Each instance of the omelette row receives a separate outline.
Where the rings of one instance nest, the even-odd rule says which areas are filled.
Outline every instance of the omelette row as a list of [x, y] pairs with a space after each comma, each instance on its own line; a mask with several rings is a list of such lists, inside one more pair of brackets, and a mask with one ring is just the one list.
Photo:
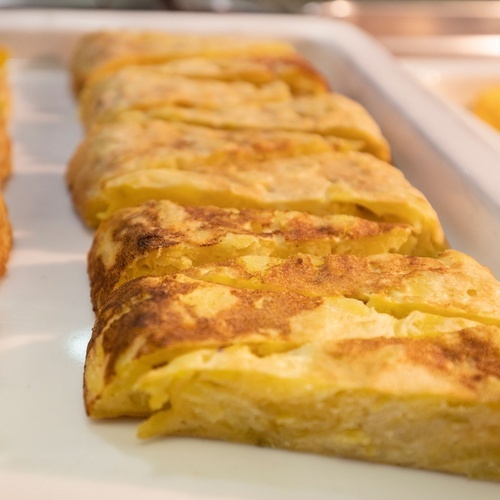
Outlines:
[[86, 35], [77, 47], [72, 64], [73, 81], [87, 133], [70, 162], [67, 179], [76, 209], [87, 224], [94, 228], [120, 208], [138, 205], [150, 199], [166, 199], [186, 205], [246, 209], [296, 210], [316, 215], [340, 214], [358, 216], [372, 221], [405, 223], [415, 226], [416, 254], [431, 255], [447, 247], [437, 215], [423, 195], [407, 182], [401, 172], [387, 162], [390, 158], [389, 147], [377, 124], [360, 104], [328, 88], [322, 76], [287, 43], [239, 38], [233, 44], [225, 37], [205, 37], [156, 33], [106, 32]]
[[[4, 49], [0, 48], [0, 187], [3, 187], [11, 173], [11, 146], [8, 128], [8, 123], [10, 111], [10, 94], [7, 76], [7, 68], [8, 54]], [[12, 230], [7, 208], [2, 194], [0, 191], [0, 276], [6, 272], [9, 257], [12, 244]]]
[[390, 163], [390, 149], [377, 124], [360, 104], [328, 88], [324, 79], [286, 42], [156, 33], [104, 32], [84, 36], [72, 60], [72, 78], [86, 135], [68, 166], [67, 179], [76, 209], [86, 224], [96, 230], [88, 258], [91, 298], [96, 317], [83, 375], [86, 412], [91, 418], [142, 417], [139, 436], [184, 435], [228, 440], [457, 473], [479, 478], [500, 479], [500, 309], [500, 285], [488, 270], [468, 256], [447, 247], [437, 215], [425, 197]]
[[113, 291], [98, 315], [89, 346], [85, 367], [84, 392], [87, 411], [92, 418], [143, 417], [138, 436], [148, 438], [167, 435], [195, 436], [341, 456], [461, 474], [482, 479], [500, 480], [500, 286], [488, 270], [460, 252], [447, 250], [435, 258], [380, 254], [372, 256], [332, 255], [323, 258], [300, 254], [286, 259], [254, 255], [189, 268], [179, 273], [134, 278]]

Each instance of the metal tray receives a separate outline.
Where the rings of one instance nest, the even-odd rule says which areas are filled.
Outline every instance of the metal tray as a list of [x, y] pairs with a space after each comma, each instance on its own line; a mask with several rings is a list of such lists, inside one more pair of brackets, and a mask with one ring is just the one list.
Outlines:
[[0, 282], [0, 472], [1, 497], [10, 500], [43, 500], [105, 498], [137, 499], [260, 499], [343, 499], [498, 499], [500, 485], [447, 475], [313, 455], [202, 440], [173, 438], [144, 443], [135, 438], [136, 421], [90, 422], [85, 415], [82, 400], [82, 375], [85, 349], [93, 322], [84, 260], [92, 237], [74, 214], [63, 177], [67, 161], [82, 136], [65, 64], [78, 34], [101, 27], [155, 28], [176, 31], [215, 32], [277, 37], [293, 41], [328, 77], [335, 88], [362, 102], [377, 119], [393, 147], [395, 162], [429, 198], [439, 213], [452, 245], [473, 255], [500, 275], [500, 261], [497, 250], [500, 245], [500, 188], [497, 152], [461, 122], [451, 110], [403, 71], [389, 53], [362, 32], [344, 23], [306, 16], [210, 15], [159, 13], [48, 11], [4, 11], [0, 17], [0, 42], [9, 46], [13, 57], [10, 67], [14, 104], [11, 129], [14, 142], [14, 174], [5, 192], [16, 237], [7, 275]]

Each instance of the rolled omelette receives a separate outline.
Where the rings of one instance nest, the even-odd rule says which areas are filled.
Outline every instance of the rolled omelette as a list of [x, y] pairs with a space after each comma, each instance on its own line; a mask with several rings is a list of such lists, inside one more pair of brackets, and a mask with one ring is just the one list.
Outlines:
[[212, 205], [224, 208], [245, 208], [301, 211], [315, 215], [329, 215], [333, 214], [350, 215], [376, 221], [404, 223], [413, 226], [418, 239], [417, 252], [426, 254], [435, 253], [446, 247], [443, 231], [436, 213], [424, 195], [408, 182], [400, 170], [366, 153], [348, 151], [278, 159], [260, 162], [252, 160], [211, 165], [193, 162], [177, 163], [174, 168], [152, 168], [127, 171], [106, 180], [80, 210], [84, 219], [94, 226], [121, 208], [138, 205], [151, 199], [165, 199], [185, 205]]
[[303, 212], [289, 211], [244, 209], [240, 210], [206, 206], [195, 207], [178, 205], [167, 200], [152, 200], [136, 207], [125, 208], [116, 212], [100, 224], [95, 233], [88, 257], [88, 269], [92, 303], [95, 310], [99, 310], [106, 301], [112, 291], [127, 281], [141, 276], [169, 274], [205, 264], [222, 262], [240, 256], [262, 256], [284, 258], [301, 253], [319, 256], [327, 256], [333, 254], [349, 254], [362, 256], [387, 252], [413, 254], [418, 241], [411, 226], [399, 223], [377, 222], [347, 215], [314, 216]]
[[74, 89], [77, 94], [88, 83], [97, 81], [103, 77], [125, 66], [134, 65], [147, 65], [163, 63], [192, 58], [214, 59], [231, 58], [301, 58], [292, 44], [283, 41], [254, 38], [237, 35], [222, 36], [218, 35], [202, 35], [153, 31], [107, 30], [88, 33], [80, 38], [72, 55], [70, 67]]
[[455, 473], [486, 479], [500, 479], [500, 434], [497, 427], [500, 420], [500, 328], [464, 318], [426, 313], [403, 305], [397, 308], [405, 313], [401, 318], [378, 310], [358, 299], [299, 292], [263, 289], [254, 281], [226, 284], [205, 281], [179, 273], [170, 276], [137, 278], [118, 288], [97, 318], [86, 359], [84, 390], [87, 413], [95, 419], [123, 416], [148, 417], [139, 427], [139, 437], [184, 436], [226, 440]]

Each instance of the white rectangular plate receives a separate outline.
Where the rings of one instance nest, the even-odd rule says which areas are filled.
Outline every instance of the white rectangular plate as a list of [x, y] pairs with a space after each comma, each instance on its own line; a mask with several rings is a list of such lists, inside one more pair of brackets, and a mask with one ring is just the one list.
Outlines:
[[64, 180], [65, 165], [80, 140], [81, 132], [64, 64], [79, 33], [102, 27], [151, 28], [178, 31], [233, 33], [290, 39], [324, 72], [336, 89], [360, 101], [372, 112], [392, 144], [395, 164], [402, 168], [413, 183], [423, 190], [437, 209], [453, 246], [469, 252], [500, 275], [500, 265], [496, 249], [500, 247], [499, 171], [497, 154], [464, 126], [450, 110], [404, 73], [386, 52], [358, 30], [339, 22], [307, 17], [225, 15], [221, 16], [163, 13], [54, 11], [2, 11], [0, 18], [0, 42], [9, 45], [13, 58], [10, 68], [14, 99], [12, 134], [14, 141], [14, 174], [5, 192], [16, 237], [7, 275], [0, 281], [0, 498], [8, 500], [66, 500], [116, 498], [123, 500], [248, 499], [296, 500], [346, 499], [471, 499], [491, 500], [500, 498], [500, 485], [441, 474], [311, 455], [193, 439], [164, 439], [143, 443], [135, 437], [136, 421], [90, 422], [85, 415], [82, 400], [82, 375], [85, 349], [93, 322], [85, 260], [92, 237], [74, 214]]

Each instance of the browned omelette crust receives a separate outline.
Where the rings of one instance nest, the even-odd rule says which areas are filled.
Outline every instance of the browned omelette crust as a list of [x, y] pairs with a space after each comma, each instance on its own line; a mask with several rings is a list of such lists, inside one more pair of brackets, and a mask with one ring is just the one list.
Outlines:
[[10, 115], [11, 99], [6, 67], [8, 59], [8, 53], [0, 47], [0, 185], [4, 183], [6, 179], [10, 176], [12, 167], [11, 164], [11, 142], [8, 127], [8, 120]]
[[[178, 275], [174, 277], [139, 278], [121, 287], [96, 321], [86, 360], [85, 397], [87, 412], [95, 418], [156, 413], [140, 427], [143, 438], [159, 434], [208, 437], [448, 471], [482, 477], [499, 478], [498, 410], [500, 402], [500, 328], [426, 315], [413, 324], [374, 312], [353, 299], [312, 297], [286, 292], [241, 289], [201, 282]], [[272, 422], [286, 420], [289, 424], [275, 427]], [[153, 397], [153, 408], [148, 408], [148, 393]], [[113, 405], [114, 397], [126, 405]], [[460, 433], [459, 441], [448, 426]]]
[[306, 95], [322, 93], [330, 90], [330, 86], [324, 77], [305, 58], [298, 54], [291, 54], [286, 56], [271, 56], [216, 58], [191, 58], [172, 61], [162, 65], [165, 74], [180, 75], [191, 78], [200, 79], [210, 78], [225, 81], [245, 81], [258, 85], [262, 85], [277, 81], [285, 82], [293, 95]]
[[[108, 382], [114, 375], [116, 360], [133, 345], [138, 342], [141, 346], [134, 354], [137, 358], [153, 354], [162, 349], [184, 350], [195, 347], [228, 345], [243, 342], [280, 344], [290, 342], [290, 319], [299, 312], [314, 309], [323, 299], [306, 297], [293, 293], [271, 293], [259, 290], [231, 289], [228, 294], [235, 298], [235, 305], [219, 311], [213, 311], [214, 315], [200, 316], [195, 312], [195, 306], [177, 300], [200, 288], [216, 289], [218, 286], [185, 277], [179, 277], [172, 279], [168, 277], [146, 277], [131, 281], [129, 286], [119, 289], [96, 322], [94, 331], [97, 335], [101, 330], [105, 331], [103, 342], [104, 351], [108, 353], [106, 375]], [[88, 345], [91, 350], [95, 334]], [[168, 333], [163, 329], [168, 324]], [[128, 308], [131, 301], [135, 306]], [[261, 305], [264, 300], [265, 308]]]
[[12, 171], [11, 150], [11, 141], [7, 125], [8, 124], [0, 122], [0, 187], [10, 176]]
[[[411, 365], [421, 365], [437, 375], [456, 380], [469, 395], [463, 399], [476, 399], [480, 401], [490, 400], [498, 402], [500, 384], [492, 394], [488, 391], [482, 392], [483, 387], [488, 384], [488, 379], [496, 379], [496, 385], [500, 380], [500, 340], [498, 327], [479, 326], [467, 328], [455, 333], [436, 336], [430, 342], [428, 338], [390, 338], [354, 339], [342, 340], [328, 348], [328, 354], [334, 359], [352, 360], [352, 365], [348, 369], [353, 376], [358, 366], [364, 366], [365, 377], [359, 377], [362, 381], [358, 382], [360, 387], [367, 382], [366, 373], [370, 371], [370, 367], [379, 365], [387, 359], [388, 353], [397, 352], [405, 362]], [[391, 366], [387, 366], [387, 370], [394, 370], [394, 375], [404, 369], [404, 362], [401, 367], [395, 363]]]
[[[377, 302], [370, 303], [370, 296], [390, 294], [391, 283], [396, 291], [422, 269], [426, 271], [443, 268], [441, 262], [432, 263], [433, 259], [395, 256], [392, 268], [384, 264], [384, 255], [359, 259], [352, 256], [336, 256], [327, 258], [333, 265], [316, 268], [314, 274], [303, 268], [306, 255], [290, 260], [265, 282], [258, 283], [259, 273], [255, 271], [249, 280], [229, 278], [224, 284], [209, 281], [210, 277], [194, 268], [191, 277], [189, 272], [166, 276], [143, 277], [132, 280], [115, 290], [97, 316], [91, 340], [88, 347], [86, 373], [91, 387], [96, 381], [103, 391], [115, 379], [137, 377], [135, 370], [145, 371], [189, 350], [246, 344], [255, 346], [256, 352], [285, 352], [308, 342], [329, 344], [344, 337], [365, 338], [403, 336], [432, 338], [457, 325], [480, 325], [474, 319], [481, 319], [480, 314], [463, 314], [459, 305], [444, 301], [450, 311], [435, 306], [433, 292], [429, 291], [429, 301], [423, 295], [416, 304], [409, 301], [399, 310], [395, 307], [380, 307], [392, 315], [376, 312]], [[85, 392], [88, 412], [94, 414], [93, 406], [101, 391]], [[335, 266], [348, 275], [341, 284], [342, 272], [331, 273], [331, 268]], [[299, 315], [312, 311], [312, 316], [299, 320]], [[449, 311], [460, 312], [466, 318], [460, 319]], [[366, 271], [370, 265], [381, 271]], [[322, 307], [331, 312], [316, 313]], [[364, 290], [358, 291], [356, 286], [365, 286]], [[358, 300], [362, 296], [368, 307]], [[451, 315], [447, 320], [440, 312]], [[360, 272], [359, 282], [354, 274]], [[363, 285], [363, 277], [369, 282]], [[142, 365], [133, 367], [136, 361]], [[498, 282], [494, 293], [499, 291]], [[489, 304], [495, 306], [494, 298]]]
[[[322, 301], [318, 298], [313, 299], [292, 293], [282, 293], [276, 294], [254, 290], [226, 289], [225, 302], [235, 301], [232, 306], [214, 309], [200, 315], [185, 297], [201, 291], [205, 300], [213, 293], [215, 304], [219, 298], [217, 294], [221, 287], [216, 284], [203, 282], [180, 275], [175, 277], [146, 277], [133, 280], [118, 289], [97, 317], [92, 336], [88, 345], [85, 370], [84, 398], [88, 415], [98, 416], [100, 411], [94, 408], [101, 396], [93, 387], [96, 383], [104, 388], [120, 376], [116, 369], [121, 363], [125, 373], [129, 370], [128, 363], [136, 360], [145, 361], [150, 366], [159, 360], [163, 363], [180, 352], [199, 347], [228, 345], [240, 342], [270, 345], [288, 343], [289, 319], [300, 311], [312, 309]], [[128, 359], [131, 352], [133, 357], [123, 365], [119, 360], [124, 356]], [[139, 408], [139, 415], [145, 411], [143, 403]], [[134, 414], [133, 405], [130, 414]], [[121, 409], [114, 416], [120, 415]]]
[[242, 81], [227, 81], [211, 79], [195, 79], [182, 76], [165, 74], [160, 66], [129, 66], [109, 75], [93, 85], [86, 87], [80, 95], [79, 101], [81, 119], [87, 130], [96, 124], [107, 122], [117, 118], [121, 113], [132, 110], [148, 110], [163, 106], [179, 106], [189, 108], [209, 109], [216, 111], [243, 104], [256, 104], [289, 100], [292, 96], [289, 88], [284, 82], [276, 81], [260, 85]]
[[389, 145], [379, 126], [364, 106], [345, 95], [336, 92], [305, 96], [300, 96], [287, 100], [254, 104], [250, 103], [215, 110], [177, 106], [162, 106], [148, 110], [149, 116], [165, 120], [195, 124], [214, 128], [252, 130], [284, 130], [306, 132], [364, 142], [363, 150], [370, 153], [383, 160], [389, 161], [391, 155]]
[[127, 66], [86, 85], [79, 97], [80, 110], [83, 122], [89, 127], [91, 123], [111, 120], [116, 114], [128, 109], [144, 109], [161, 105], [175, 105], [215, 109], [242, 103], [262, 102], [288, 99], [295, 95], [307, 95], [327, 92], [328, 86], [325, 80], [302, 58], [297, 55], [284, 58], [268, 58], [182, 59], [159, 65], [137, 66]]
[[151, 169], [191, 169], [202, 170], [235, 163], [239, 165], [268, 160], [277, 158], [324, 153], [330, 151], [355, 149], [360, 146], [357, 142], [324, 138], [317, 134], [313, 134], [279, 131], [240, 131], [220, 130], [178, 123], [171, 123], [160, 120], [148, 119], [146, 114], [139, 113], [129, 113], [122, 120], [104, 125], [89, 133], [76, 150], [68, 165], [66, 177], [76, 208], [85, 218], [90, 204], [100, 204], [99, 198], [106, 183], [117, 177], [128, 173]]
[[7, 65], [9, 56], [7, 51], [0, 46], [0, 122], [6, 123], [10, 114], [11, 100], [10, 90], [8, 81], [7, 70]]
[[[11, 173], [11, 143], [8, 128], [8, 122], [11, 102], [9, 85], [7, 79], [7, 71], [6, 66], [8, 58], [8, 54], [4, 49], [0, 48], [0, 188]], [[0, 192], [0, 275], [5, 274], [12, 244], [12, 230], [7, 208], [2, 194]]]
[[500, 284], [489, 270], [464, 253], [454, 250], [446, 250], [435, 258], [408, 256], [387, 253], [367, 256], [347, 255], [331, 255], [321, 258], [304, 255], [289, 258], [285, 260], [252, 256], [231, 260], [226, 263], [202, 265], [182, 271], [193, 278], [245, 288], [258, 288], [264, 290], [291, 291], [310, 296], [341, 296], [360, 300], [380, 312], [388, 313], [397, 318], [402, 318], [415, 311], [450, 317], [461, 317], [481, 323], [500, 326]]
[[3, 197], [0, 193], [0, 275], [2, 275], [6, 272], [7, 264], [9, 258], [10, 252], [12, 245], [12, 230], [8, 214], [7, 208], [3, 199]]
[[155, 64], [179, 59], [196, 57], [211, 58], [234, 57], [296, 57], [296, 52], [292, 45], [282, 41], [253, 39], [242, 36], [220, 36], [166, 33], [157, 31], [138, 32], [122, 30], [123, 31], [103, 31], [90, 33], [81, 37], [72, 56], [71, 69], [74, 90], [78, 93], [89, 79], [96, 80], [124, 66], [138, 64]]
[[416, 243], [410, 226], [402, 224], [374, 222], [356, 217], [338, 215], [320, 217], [300, 212], [290, 212], [244, 209], [226, 209], [210, 206], [191, 207], [179, 205], [163, 200], [147, 202], [141, 206], [120, 210], [102, 223], [97, 230], [88, 257], [88, 271], [90, 280], [92, 304], [98, 309], [112, 290], [124, 282], [140, 275], [166, 274], [209, 262], [215, 262], [242, 255], [265, 255], [277, 257], [286, 257], [301, 252], [316, 255], [328, 255], [332, 253], [349, 253], [363, 255], [385, 252], [412, 252]]
[[[173, 276], [139, 278], [118, 289], [97, 319], [89, 346], [90, 351], [97, 337], [101, 337], [103, 347], [108, 356], [106, 374], [107, 379], [113, 376], [116, 359], [139, 341], [140, 349], [134, 349], [134, 357], [139, 358], [153, 353], [162, 348], [174, 348], [182, 351], [194, 347], [234, 345], [241, 341], [245, 343], [276, 345], [291, 342], [290, 347], [295, 347], [301, 343], [290, 338], [290, 320], [300, 312], [313, 310], [325, 301], [324, 297], [286, 291], [230, 287], [202, 281], [181, 274]], [[406, 338], [381, 338], [376, 336], [372, 338], [339, 340], [338, 345], [347, 346], [349, 350], [335, 348], [331, 352], [369, 355], [370, 349], [363, 349], [364, 345], [381, 348], [405, 343]], [[203, 296], [208, 297], [212, 292], [216, 294], [221, 288], [227, 296], [235, 297], [233, 305], [218, 304], [219, 297], [215, 295], [213, 310], [206, 304], [205, 315], [198, 314], [196, 301], [185, 300], [192, 292], [203, 291]], [[500, 336], [490, 352], [488, 342], [468, 342], [464, 351], [473, 353], [473, 359], [486, 355], [488, 367], [493, 364], [488, 360], [499, 357], [498, 346], [500, 342]], [[447, 354], [450, 359], [465, 361], [466, 355], [450, 347]], [[478, 325], [478, 332], [498, 331], [497, 327], [489, 330]], [[500, 372], [500, 366], [489, 368], [496, 377]], [[445, 348], [446, 344], [438, 340], [444, 336], [438, 336], [435, 343]], [[428, 337], [417, 338], [423, 347]], [[323, 340], [311, 338], [306, 340]]]
[[264, 162], [235, 162], [212, 165], [190, 163], [179, 168], [155, 168], [132, 170], [107, 181], [85, 205], [84, 217], [90, 224], [95, 226], [120, 208], [135, 206], [152, 199], [166, 199], [185, 205], [213, 205], [225, 208], [245, 208], [295, 210], [318, 215], [345, 214], [377, 221], [405, 223], [413, 226], [418, 236], [419, 253], [428, 255], [443, 250], [446, 246], [442, 229], [436, 213], [424, 195], [409, 184], [400, 170], [367, 154], [352, 151], [278, 159]]

